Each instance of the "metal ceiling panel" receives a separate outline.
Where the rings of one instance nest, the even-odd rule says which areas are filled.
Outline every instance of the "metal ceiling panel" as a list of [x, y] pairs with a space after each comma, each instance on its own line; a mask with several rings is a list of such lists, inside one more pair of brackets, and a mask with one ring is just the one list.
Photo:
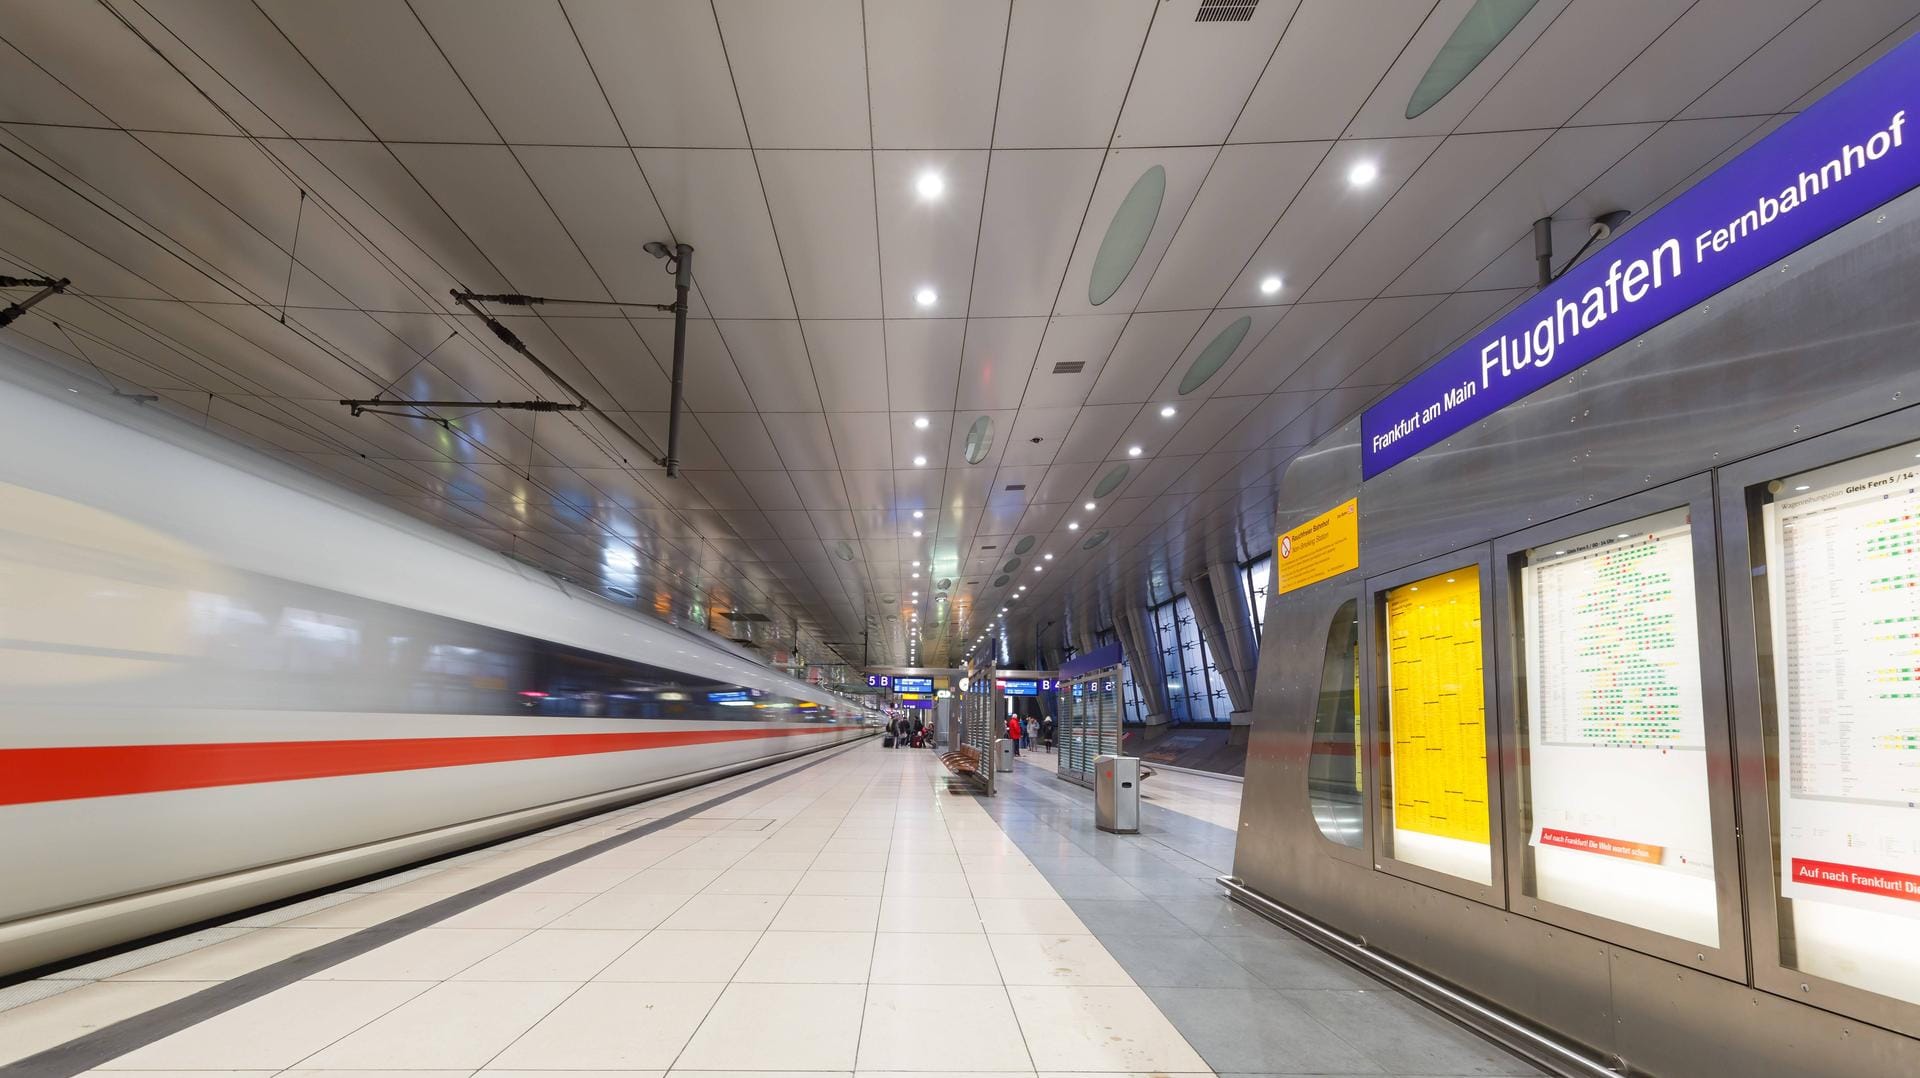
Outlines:
[[1001, 459], [1008, 466], [1044, 466], [1050, 464], [1081, 409], [1076, 407], [1042, 408], [1027, 406], [1018, 412]]
[[953, 409], [957, 390], [957, 375], [966, 323], [959, 319], [919, 320], [889, 320], [885, 324], [887, 376], [886, 387], [892, 409], [899, 411], [949, 411]]
[[[231, 134], [234, 128], [196, 90], [182, 82], [148, 46], [126, 32], [105, 4], [12, 4], [7, 12], [5, 36], [10, 46], [67, 87], [77, 88], [78, 96], [119, 126], [135, 129]], [[52, 94], [27, 101], [15, 100], [8, 107], [20, 111], [20, 118], [39, 123], [99, 122], [76, 110], [68, 94]], [[42, 100], [51, 107], [43, 113], [35, 107]], [[35, 79], [20, 88], [31, 90], [40, 84]]]
[[394, 152], [433, 199], [488, 256], [517, 290], [538, 294], [606, 300], [611, 297], [509, 149], [501, 146], [437, 144], [409, 144], [395, 147]]
[[[353, 220], [357, 228], [382, 240], [381, 251], [413, 272], [429, 273], [423, 280], [436, 302], [454, 285], [482, 292], [508, 291], [510, 287], [499, 271], [434, 201], [385, 145], [375, 143], [312, 141], [299, 146], [320, 168], [313, 170], [313, 191], [329, 195], [330, 203]], [[295, 156], [282, 146], [283, 159], [293, 161]]]
[[1824, 80], [1827, 74], [1851, 63], [1863, 50], [1862, 41], [1883, 38], [1916, 17], [1913, 0], [1821, 0], [1683, 110], [1681, 119], [1758, 113], [1789, 109], [1799, 96]]
[[532, 5], [513, 0], [410, 0], [409, 5], [505, 142], [619, 146], [625, 142], [574, 33], [559, 5]]
[[265, 0], [261, 8], [328, 84], [380, 138], [394, 141], [500, 142], [498, 134], [411, 9], [379, 0], [343, 0], [339, 3], [313, 4], [297, 0]]
[[881, 469], [859, 470], [849, 468], [842, 470], [846, 485], [849, 504], [854, 509], [888, 509], [897, 503], [894, 486], [894, 471]]
[[829, 433], [825, 415], [812, 412], [763, 413], [762, 418], [778, 452], [779, 462], [770, 466], [796, 470], [833, 470], [842, 466], [835, 454], [833, 438]]
[[886, 351], [883, 325], [877, 320], [802, 321], [801, 326], [823, 407], [830, 411], [864, 411], [885, 410], [888, 405]]
[[701, 416], [702, 424], [730, 466], [736, 470], [780, 468], [784, 466], [784, 451], [776, 446], [769, 433], [775, 416], [802, 415], [807, 413], [711, 413]]
[[757, 408], [762, 411], [820, 411], [822, 406], [807, 348], [798, 322], [789, 320], [735, 320], [718, 322], [716, 326]]
[[[1076, 405], [1085, 399], [1097, 380], [1109, 355], [1129, 320], [1130, 315], [1110, 314], [1051, 319], [1048, 325], [1022, 401], [1024, 407], [1050, 407]], [[1068, 370], [1057, 370], [1061, 364], [1068, 364]]]
[[1341, 137], [1365, 100], [1430, 12], [1430, 6], [1410, 3], [1358, 6], [1347, 0], [1303, 0], [1246, 104], [1229, 140], [1235, 143], [1300, 141]]
[[[714, 320], [689, 320], [687, 326], [684, 392], [689, 407], [701, 413], [754, 411], [755, 403]], [[629, 324], [645, 344], [659, 370], [670, 378], [674, 329], [672, 323], [661, 320], [637, 320]]]
[[1673, 118], [1729, 71], [1809, 9], [1811, 0], [1700, 0], [1627, 65], [1573, 117], [1572, 124], [1583, 125], [1653, 121]]
[[1006, 45], [1011, 0], [890, 0], [865, 6], [867, 79], [871, 97], [873, 141], [876, 148], [990, 147], [999, 92], [1001, 59]]
[[713, 314], [736, 318], [795, 318], [792, 298], [752, 153], [735, 150], [648, 149], [635, 152], [675, 239], [690, 242], [696, 247], [696, 286]]
[[1216, 395], [1199, 404], [1164, 444], [1164, 452], [1177, 455], [1190, 455], [1208, 452], [1224, 434], [1245, 417], [1266, 398], [1259, 396], [1232, 397]]
[[[1296, 0], [1263, 0], [1246, 22], [1195, 20], [1201, 0], [1170, 0], [1160, 6], [1133, 76], [1114, 139], [1115, 146], [1160, 146], [1218, 144], [1228, 136], [1294, 14]], [[1205, 70], [1207, 78], [1195, 78], [1196, 72]]]
[[1105, 147], [1109, 142], [1147, 33], [1159, 5], [1153, 0], [1053, 0], [1014, 6], [1001, 79], [1001, 98], [1008, 106], [1001, 109], [995, 126], [994, 146], [1010, 148], [1049, 147]]
[[[989, 165], [984, 213], [979, 232], [977, 266], [968, 313], [975, 317], [1047, 315], [1052, 309], [1101, 164], [1101, 153], [1091, 150], [995, 150]], [[940, 306], [941, 313], [959, 313], [948, 306]]]
[[[1104, 310], [1130, 310], [1138, 303], [1216, 157], [1217, 146], [1163, 147], [1108, 152], [1082, 226], [1054, 312], [1059, 315], [1089, 315]], [[1148, 173], [1157, 168], [1162, 193], [1157, 212], [1129, 270], [1113, 294], [1096, 307], [1089, 292], [1089, 277], [1099, 255], [1114, 241], [1126, 243], [1129, 222], [1119, 222], [1116, 214], [1139, 184], [1148, 182]]]
[[[717, 148], [747, 146], [746, 134], [727, 59], [711, 6], [672, 0], [561, 0], [561, 5], [629, 144], [637, 146]], [[646, 49], [643, 62], [636, 61], [636, 43], [671, 41], [673, 47]]]
[[955, 408], [961, 411], [969, 411], [1016, 408], [1021, 403], [1047, 323], [1046, 318], [975, 318], [968, 320]]
[[[659, 262], [641, 253], [644, 243], [673, 238], [631, 151], [624, 148], [560, 146], [515, 147], [514, 154], [607, 291], [617, 300], [638, 303], [660, 303], [672, 299], [672, 283]], [[664, 318], [666, 313], [633, 307], [627, 312], [635, 317]], [[533, 290], [542, 295], [559, 295], [553, 288], [541, 284]], [[703, 307], [691, 308], [697, 317], [705, 314]]]
[[1200, 309], [1214, 306], [1244, 270], [1261, 271], [1261, 267], [1247, 265], [1269, 227], [1276, 223], [1331, 147], [1329, 141], [1254, 145], [1231, 145], [1222, 149], [1159, 263], [1139, 305], [1144, 310]]
[[[1201, 325], [1148, 399], [1154, 405], [1178, 402], [1198, 402], [1218, 392], [1240, 365], [1250, 360], [1256, 346], [1290, 310], [1284, 307], [1258, 307], [1250, 309], [1224, 308], [1212, 312]], [[1180, 392], [1189, 377], [1201, 378], [1200, 359], [1233, 344], [1233, 334], [1240, 331], [1233, 329], [1243, 318], [1248, 324], [1243, 337], [1227, 356], [1217, 371], [1186, 392]]]
[[755, 152], [789, 284], [803, 318], [873, 318], [882, 314], [879, 269], [872, 253], [877, 250], [872, 160], [868, 153], [841, 151], [760, 151]]
[[850, 503], [841, 473], [833, 470], [807, 470], [789, 469], [788, 475], [803, 504], [812, 509], [840, 510], [850, 508]]
[[1121, 425], [1130, 422], [1138, 410], [1138, 404], [1091, 405], [1082, 409], [1061, 445], [1055, 460], [1056, 464], [1097, 462], [1105, 460], [1116, 442]]
[[1303, 365], [1282, 383], [1281, 390], [1289, 392], [1328, 389], [1343, 384], [1381, 349], [1436, 307], [1445, 298], [1441, 296], [1410, 296], [1375, 300], [1356, 315]]
[[1550, 24], [1556, 20], [1571, 0], [1539, 0], [1495, 47], [1443, 97], [1414, 119], [1407, 116], [1412, 94], [1468, 12], [1474, 8], [1477, 0], [1441, 0], [1376, 86], [1343, 134], [1350, 138], [1377, 138], [1440, 134], [1453, 131]]
[[1620, 71], [1685, 13], [1695, 0], [1574, 0], [1486, 94], [1457, 129], [1465, 133], [1558, 127], [1569, 119]]
[[825, 417], [837, 466], [850, 470], [890, 469], [903, 462], [897, 461], [892, 457], [892, 442], [888, 413], [831, 413]]
[[[1354, 238], [1440, 145], [1440, 138], [1412, 137], [1371, 141], [1361, 140], [1338, 143], [1326, 156], [1284, 214], [1272, 228], [1222, 301], [1223, 305], [1250, 306], [1302, 296]], [[1378, 169], [1378, 177], [1365, 186], [1356, 186], [1348, 179], [1352, 168], [1367, 163]], [[1270, 276], [1279, 276], [1285, 287], [1273, 298], [1261, 292], [1259, 283]]]
[[[974, 254], [986, 184], [988, 154], [983, 150], [880, 152], [872, 155], [880, 247], [879, 256], [885, 314], [891, 318], [950, 317], [966, 311], [974, 272]], [[944, 189], [938, 199], [927, 199], [917, 192], [918, 179], [929, 172], [939, 177]], [[940, 301], [929, 307], [921, 307], [914, 298], [921, 288], [933, 289]]]
[[780, 0], [714, 0], [730, 67], [753, 145], [762, 148], [867, 148], [870, 144], [864, 36], [860, 0], [824, 0], [802, 5]]
[[[891, 442], [890, 460], [896, 466], [904, 467], [917, 457], [925, 458], [931, 466], [940, 467], [952, 443], [953, 413], [893, 413], [885, 417], [889, 430]], [[924, 430], [915, 424], [925, 418], [927, 425]], [[946, 462], [950, 464], [964, 464], [963, 460]]]
[[1217, 393], [1224, 396], [1259, 395], [1274, 391], [1343, 327], [1365, 306], [1367, 301], [1344, 301], [1331, 303], [1298, 304], [1291, 307], [1238, 367], [1227, 375]]
[[1380, 294], [1406, 267], [1547, 140], [1548, 131], [1533, 130], [1450, 136], [1322, 273], [1303, 297], [1309, 301], [1368, 298]]
[[1087, 399], [1089, 404], [1142, 403], [1149, 399], [1178, 358], [1192, 342], [1209, 316], [1201, 311], [1137, 313], [1127, 325]]

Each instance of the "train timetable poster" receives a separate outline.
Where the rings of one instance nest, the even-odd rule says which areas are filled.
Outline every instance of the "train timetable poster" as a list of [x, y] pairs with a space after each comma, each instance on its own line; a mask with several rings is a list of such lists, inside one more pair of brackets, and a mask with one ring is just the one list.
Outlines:
[[1765, 517], [1781, 797], [1782, 895], [1920, 917], [1920, 475], [1915, 468], [1915, 444], [1779, 482]]
[[1489, 843], [1480, 594], [1477, 567], [1469, 566], [1390, 589], [1386, 598], [1387, 640], [1395, 829], [1484, 844]]
[[1526, 551], [1521, 575], [1532, 844], [1705, 876], [1713, 871], [1692, 529], [1688, 510], [1682, 508]]

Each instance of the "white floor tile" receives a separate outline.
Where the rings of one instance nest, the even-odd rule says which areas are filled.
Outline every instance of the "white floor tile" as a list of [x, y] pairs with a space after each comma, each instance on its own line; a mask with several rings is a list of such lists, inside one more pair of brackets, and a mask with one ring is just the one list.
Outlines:
[[803, 874], [801, 869], [749, 869], [736, 867], [723, 873], [704, 890], [702, 894], [741, 894], [785, 896], [793, 891]]
[[31, 1055], [209, 987], [212, 982], [168, 981], [141, 982], [117, 981], [88, 984], [0, 1013], [0, 1065]]
[[346, 980], [443, 981], [508, 946], [528, 933], [522, 929], [460, 929], [428, 928], [408, 935], [313, 975], [313, 980]]
[[734, 867], [734, 871], [786, 871], [805, 872], [818, 855], [812, 851], [797, 851], [780, 848], [769, 849], [777, 839], [771, 839], [739, 861]]
[[1004, 982], [1009, 985], [1131, 986], [1135, 983], [1095, 936], [1087, 935], [990, 934], [988, 938]]
[[247, 973], [350, 934], [352, 930], [344, 928], [265, 928], [203, 947], [197, 950], [126, 972], [112, 979], [119, 981], [196, 980], [201, 981], [224, 980]]
[[666, 982], [728, 982], [763, 933], [759, 931], [659, 931], [650, 933], [597, 975], [596, 981]]
[[426, 1068], [481, 1067], [575, 991], [579, 985], [564, 983], [523, 983], [501, 984], [450, 982], [435, 986], [303, 1061], [307, 1067], [351, 1069], [376, 1068], [419, 1069]]
[[721, 875], [721, 869], [704, 869], [670, 868], [655, 866], [639, 873], [612, 889], [611, 894], [674, 894], [691, 895], [700, 892]]
[[329, 982], [307, 981], [290, 985], [124, 1055], [106, 1064], [102, 1069], [217, 1070], [290, 1067], [435, 986], [418, 982]]
[[543, 927], [588, 900], [590, 896], [583, 894], [535, 894], [514, 892], [489, 900], [437, 923], [437, 928], [516, 928], [529, 930]]
[[879, 930], [883, 932], [982, 932], [979, 911], [971, 898], [922, 898], [890, 896], [882, 898], [880, 906]]
[[413, 892], [445, 895], [462, 892], [496, 880], [516, 870], [501, 866], [465, 866], [448, 868], [397, 884], [387, 890], [391, 893], [408, 893]]
[[885, 875], [884, 871], [840, 871], [815, 869], [805, 873], [794, 890], [795, 895], [814, 895], [878, 897], [882, 895]]
[[858, 985], [749, 984], [737, 983], [728, 986], [677, 1062], [677, 1070], [742, 1069], [852, 1070], [861, 1029], [861, 1010], [866, 988]]
[[874, 938], [871, 932], [843, 932], [811, 931], [795, 932], [769, 931], [762, 936], [734, 977], [734, 983], [815, 983], [865, 984], [868, 979]]
[[281, 927], [327, 927], [358, 928], [369, 927], [444, 899], [444, 895], [388, 891], [369, 895], [297, 918]]
[[1090, 934], [1088, 930], [1063, 899], [986, 899], [974, 900], [987, 933]]
[[875, 897], [794, 895], [786, 899], [770, 926], [773, 930], [803, 932], [871, 932], [876, 930], [882, 900]]
[[1060, 897], [1045, 877], [1034, 871], [1024, 874], [992, 874], [968, 873], [967, 877], [973, 896], [977, 899], [1052, 899]]
[[596, 896], [551, 922], [547, 927], [554, 929], [613, 929], [644, 930], [656, 927], [689, 900], [689, 896], [674, 894], [636, 894], [610, 893]]
[[583, 982], [591, 979], [642, 938], [644, 932], [637, 930], [582, 930], [542, 929], [532, 932], [487, 958], [463, 970], [455, 979], [465, 981], [560, 981]]
[[683, 906], [659, 925], [662, 929], [678, 931], [695, 930], [747, 930], [766, 929], [785, 900], [781, 896], [703, 894]]
[[963, 985], [998, 985], [1003, 982], [996, 962], [985, 936], [979, 933], [882, 932], [876, 937], [870, 981], [875, 984]]
[[868, 990], [858, 1061], [858, 1069], [1019, 1071], [1033, 1066], [1004, 990], [1000, 987], [873, 985]]
[[516, 888], [519, 893], [541, 894], [558, 893], [602, 894], [635, 876], [641, 870], [620, 868], [593, 868], [574, 864]]
[[583, 987], [497, 1056], [485, 1074], [500, 1069], [602, 1070], [612, 1069], [663, 1069], [671, 1066], [711, 1008], [722, 987], [718, 984], [651, 984], [596, 982]]
[[1209, 1068], [1147, 996], [1139, 988], [1010, 986], [1007, 990], [1019, 1019], [1036, 1068], [1063, 1071], [1121, 1071], [1206, 1072]]
[[889, 869], [883, 890], [883, 895], [922, 898], [961, 898], [972, 896], [966, 876], [957, 870], [949, 872], [903, 872]]

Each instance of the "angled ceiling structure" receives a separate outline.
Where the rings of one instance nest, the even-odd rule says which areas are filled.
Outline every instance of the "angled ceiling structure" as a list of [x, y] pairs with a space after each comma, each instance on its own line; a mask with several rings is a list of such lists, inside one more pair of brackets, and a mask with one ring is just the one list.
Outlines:
[[[651, 0], [78, 0], [8, 4], [0, 35], [0, 272], [75, 282], [8, 329], [11, 342], [368, 495], [653, 612], [821, 661], [946, 664], [1008, 606], [1016, 637], [1069, 611], [1102, 622], [1114, 604], [1162, 598], [1196, 567], [1267, 550], [1279, 478], [1292, 455], [1525, 296], [1534, 282], [1531, 222], [1550, 215], [1566, 252], [1608, 211], [1646, 212], [1914, 30], [1915, 0], [1449, 0], [1370, 5], [1340, 0]], [[432, 419], [347, 414], [341, 398], [569, 399], [448, 297], [457, 288], [652, 305], [671, 299], [671, 280], [641, 246], [653, 239], [696, 246], [683, 479], [668, 481], [643, 450], [665, 442], [671, 318], [644, 306], [495, 307], [491, 311], [605, 415], [439, 408]]]

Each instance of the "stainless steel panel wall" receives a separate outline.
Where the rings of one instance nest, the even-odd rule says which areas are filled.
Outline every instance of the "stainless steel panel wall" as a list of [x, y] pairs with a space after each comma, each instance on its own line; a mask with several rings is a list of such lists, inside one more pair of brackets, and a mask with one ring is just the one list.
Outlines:
[[[1920, 403], [1920, 195], [1907, 195], [1363, 486], [1356, 419], [1301, 454], [1287, 471], [1275, 522], [1282, 531], [1357, 494], [1360, 499], [1361, 568], [1268, 601], [1235, 872], [1249, 887], [1639, 1071], [1660, 1075], [1847, 1075], [1920, 1073], [1920, 1040], [1756, 986], [1753, 977], [1705, 972], [1506, 909], [1507, 901], [1479, 902], [1378, 870], [1372, 819], [1362, 848], [1341, 847], [1321, 834], [1308, 805], [1306, 775], [1328, 623], [1341, 603], [1360, 596], [1363, 580]], [[1755, 731], [1741, 726], [1734, 747], [1742, 772], [1757, 774], [1766, 752]], [[1370, 779], [1379, 764], [1376, 723], [1366, 723]], [[1750, 655], [1733, 648], [1727, 658], [1736, 684]], [[1749, 903], [1770, 893], [1772, 880], [1747, 880]], [[1765, 809], [1741, 806], [1749, 829], [1766, 826]]]

